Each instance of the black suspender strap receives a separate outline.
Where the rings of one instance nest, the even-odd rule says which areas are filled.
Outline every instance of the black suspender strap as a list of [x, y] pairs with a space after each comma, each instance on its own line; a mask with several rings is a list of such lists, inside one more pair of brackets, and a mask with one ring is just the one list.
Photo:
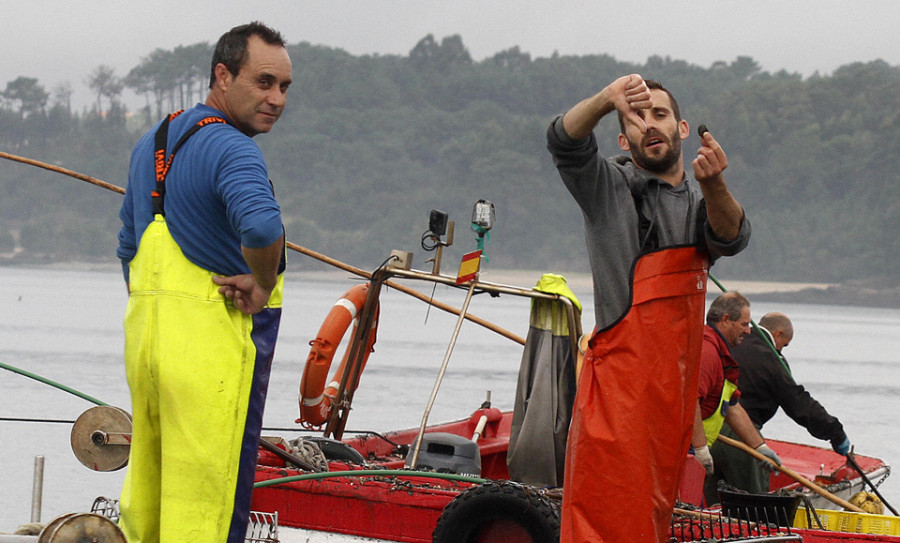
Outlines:
[[645, 254], [653, 251], [659, 248], [658, 233], [654, 223], [647, 217], [643, 211], [643, 203], [647, 192], [648, 180], [642, 177], [638, 177], [631, 186], [631, 192], [638, 218], [638, 237], [640, 245], [640, 250], [639, 254]]
[[182, 110], [168, 116], [160, 125], [155, 134], [155, 142], [154, 160], [156, 184], [155, 189], [151, 192], [154, 214], [160, 214], [164, 216], [165, 181], [175, 155], [186, 140], [201, 128], [210, 124], [219, 123], [228, 124], [226, 119], [219, 117], [211, 116], [202, 119], [181, 136], [167, 157], [168, 130], [170, 122], [183, 112]]

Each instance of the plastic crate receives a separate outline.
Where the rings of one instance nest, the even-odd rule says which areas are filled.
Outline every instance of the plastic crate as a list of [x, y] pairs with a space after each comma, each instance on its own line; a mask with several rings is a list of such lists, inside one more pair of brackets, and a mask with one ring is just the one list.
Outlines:
[[[844, 511], [817, 509], [815, 512], [826, 530], [838, 532], [900, 536], [900, 517]], [[797, 528], [804, 528], [819, 529], [814, 518], [810, 527], [806, 508], [798, 508], [794, 520], [793, 526]]]
[[718, 491], [722, 512], [727, 516], [754, 522], [761, 522], [786, 527], [791, 525], [792, 520], [796, 518], [796, 513], [801, 498], [799, 494], [792, 493], [786, 494], [752, 494], [720, 487]]

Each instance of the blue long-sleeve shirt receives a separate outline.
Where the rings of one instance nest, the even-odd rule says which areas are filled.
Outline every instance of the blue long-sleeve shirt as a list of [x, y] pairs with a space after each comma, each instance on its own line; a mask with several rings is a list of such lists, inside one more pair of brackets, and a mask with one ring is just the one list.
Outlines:
[[[165, 213], [171, 235], [189, 260], [200, 267], [226, 276], [250, 273], [240, 247], [263, 248], [277, 241], [283, 233], [280, 210], [274, 196], [261, 150], [251, 139], [229, 124], [214, 123], [204, 127], [191, 136], [177, 152], [166, 180]], [[153, 219], [151, 191], [155, 189], [154, 139], [158, 124], [141, 138], [132, 152], [128, 184], [120, 215], [123, 225], [119, 233], [117, 256], [121, 259], [126, 281], [128, 277], [128, 264], [134, 258], [144, 231]], [[222, 112], [199, 103], [170, 122], [168, 141], [169, 153], [184, 132], [202, 119], [209, 116], [226, 117]]]

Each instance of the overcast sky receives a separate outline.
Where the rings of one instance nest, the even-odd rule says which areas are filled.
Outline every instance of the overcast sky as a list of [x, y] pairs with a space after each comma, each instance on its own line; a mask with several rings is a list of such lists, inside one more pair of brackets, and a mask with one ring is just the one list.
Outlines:
[[560, 54], [609, 54], [620, 60], [642, 62], [652, 55], [668, 56], [706, 67], [718, 60], [731, 61], [742, 54], [756, 59], [766, 71], [788, 70], [806, 75], [831, 73], [836, 67], [853, 62], [880, 59], [900, 66], [900, 1], [768, 0], [652, 0], [640, 2], [593, 0], [357, 0], [264, 0], [235, 2], [224, 0], [155, 0], [138, 2], [126, 0], [0, 0], [0, 90], [18, 76], [37, 77], [47, 90], [67, 80], [75, 92], [79, 107], [91, 100], [84, 79], [98, 64], [110, 65], [122, 77], [155, 48], [167, 49], [204, 41], [213, 43], [227, 28], [253, 20], [261, 20], [280, 30], [291, 44], [303, 41], [340, 48], [356, 55], [376, 53], [405, 55], [424, 35], [433, 34], [437, 40], [458, 33], [476, 61], [516, 45], [534, 58]]

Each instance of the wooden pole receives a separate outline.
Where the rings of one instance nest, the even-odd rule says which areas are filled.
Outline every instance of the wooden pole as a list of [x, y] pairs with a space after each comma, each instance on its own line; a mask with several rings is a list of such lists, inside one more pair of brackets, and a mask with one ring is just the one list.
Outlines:
[[[288, 248], [306, 255], [338, 268], [367, 279], [371, 279], [372, 273], [342, 262], [291, 242], [285, 242]], [[416, 298], [437, 308], [458, 316], [461, 311], [454, 307], [432, 299], [420, 292], [394, 281], [388, 280], [384, 284], [392, 288]], [[467, 313], [465, 318], [524, 346], [525, 339], [505, 329], [474, 315]]]
[[72, 177], [107, 189], [120, 194], [125, 194], [125, 189], [123, 188], [83, 174], [47, 163], [7, 153], [0, 151], [0, 158], [4, 158], [9, 160], [18, 162], [37, 167]]
[[[7, 153], [0, 151], [0, 157], [10, 160], [41, 168], [72, 177], [121, 194], [125, 193], [126, 189], [83, 174], [47, 163]], [[308, 256], [367, 279], [371, 279], [371, 273], [339, 261], [291, 242], [286, 242], [287, 248]], [[452, 306], [436, 301], [413, 289], [392, 281], [385, 281], [386, 285], [399, 291], [416, 298], [437, 308], [458, 316], [460, 311]], [[525, 345], [525, 339], [513, 333], [479, 317], [466, 313], [465, 319], [480, 325], [520, 344]]]
[[752, 456], [758, 460], [770, 463], [776, 470], [780, 471], [817, 494], [842, 507], [847, 510], [861, 513], [865, 513], [864, 510], [831, 493], [788, 468], [778, 465], [771, 459], [742, 442], [720, 434], [718, 440], [743, 451]]

